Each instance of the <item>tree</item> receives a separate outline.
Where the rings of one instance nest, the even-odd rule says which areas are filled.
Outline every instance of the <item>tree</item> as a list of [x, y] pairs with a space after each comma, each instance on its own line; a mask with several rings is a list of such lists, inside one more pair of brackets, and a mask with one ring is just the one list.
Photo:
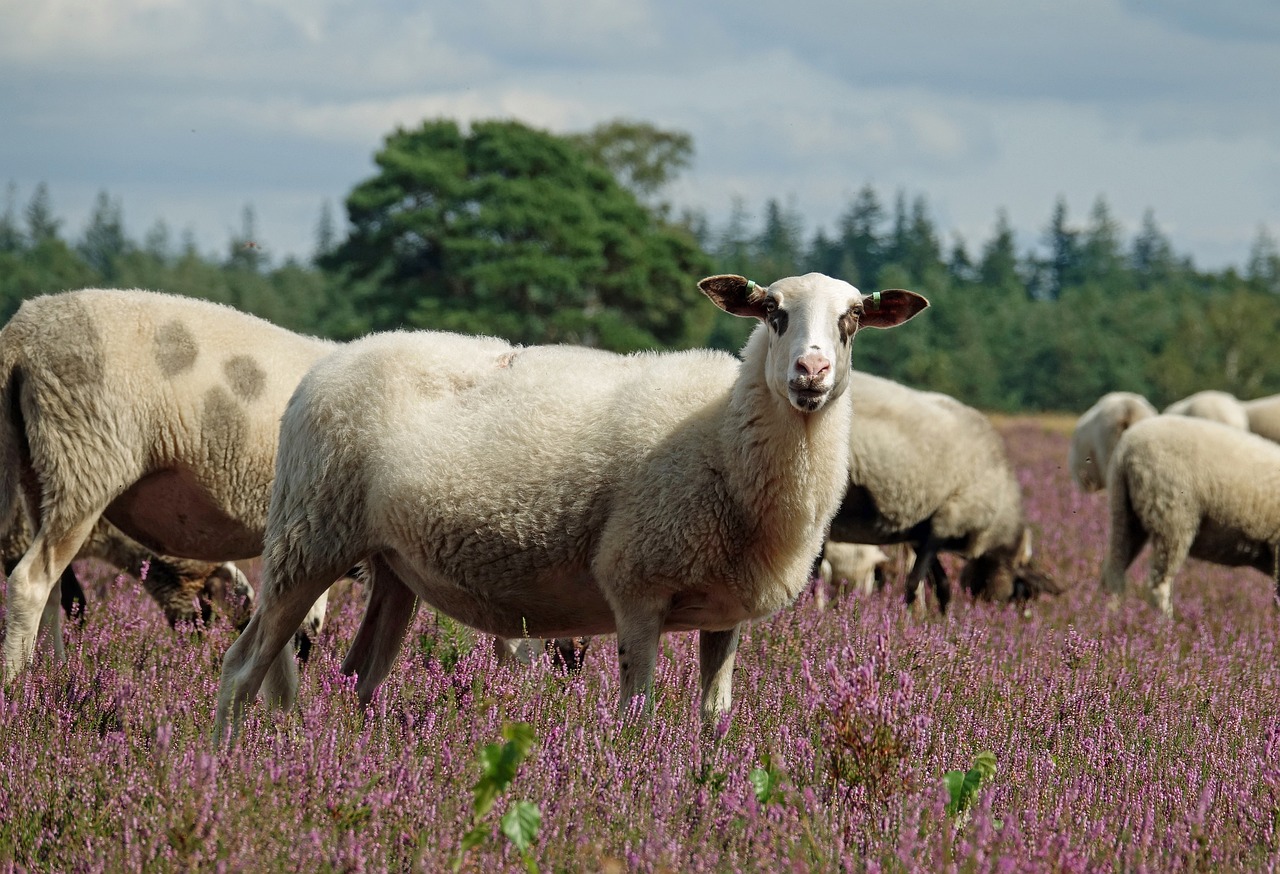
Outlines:
[[618, 183], [630, 190], [644, 204], [665, 211], [656, 201], [659, 192], [691, 165], [694, 152], [692, 136], [682, 131], [666, 131], [644, 122], [616, 119], [598, 125], [588, 132], [570, 136], [570, 140], [611, 173]]
[[11, 182], [7, 185], [4, 210], [0, 217], [0, 253], [15, 253], [22, 249], [23, 245], [22, 233], [16, 218], [16, 206], [17, 188], [15, 183]]
[[868, 185], [860, 189], [851, 204], [838, 221], [839, 242], [854, 269], [850, 272], [842, 272], [841, 276], [856, 285], [874, 286], [877, 282], [879, 272], [885, 261], [885, 247], [880, 235], [885, 213], [874, 189]]
[[316, 228], [316, 246], [313, 260], [318, 260], [332, 253], [337, 244], [337, 231], [330, 201], [326, 199], [322, 204], [321, 211]]
[[1050, 254], [1045, 264], [1044, 283], [1038, 290], [1048, 299], [1057, 300], [1065, 288], [1079, 281], [1082, 257], [1079, 231], [1067, 226], [1067, 207], [1064, 199], [1060, 198], [1056, 202], [1049, 225], [1045, 233], [1045, 242]]
[[227, 263], [229, 268], [259, 273], [266, 265], [267, 259], [258, 236], [256, 225], [256, 213], [252, 205], [246, 205], [242, 211], [242, 220], [240, 233], [232, 235], [229, 245]]
[[113, 201], [105, 190], [99, 192], [83, 237], [76, 250], [89, 267], [96, 271], [104, 283], [114, 283], [119, 276], [118, 261], [126, 252], [128, 244], [124, 228], [121, 205], [118, 200]]
[[993, 236], [983, 247], [978, 267], [979, 281], [984, 289], [1012, 297], [1025, 295], [1025, 287], [1019, 274], [1015, 235], [1006, 211], [1002, 209], [998, 212]]
[[1275, 240], [1266, 227], [1261, 226], [1250, 250], [1246, 276], [1251, 283], [1260, 290], [1280, 295], [1280, 251]]
[[1145, 289], [1160, 285], [1170, 280], [1178, 268], [1170, 243], [1157, 224], [1152, 211], [1148, 209], [1144, 214], [1140, 229], [1133, 242], [1129, 259], [1130, 269], [1139, 288]]
[[1091, 209], [1089, 224], [1082, 236], [1079, 251], [1079, 274], [1111, 290], [1121, 280], [1125, 265], [1122, 249], [1120, 225], [1112, 216], [1104, 197], [1099, 196]]
[[801, 257], [803, 226], [803, 221], [793, 205], [785, 208], [775, 199], [770, 199], [766, 204], [763, 230], [755, 242], [754, 270], [763, 277], [762, 281], [770, 282], [775, 279], [793, 275], [799, 270]]
[[710, 267], [688, 232], [663, 222], [570, 140], [511, 121], [477, 122], [465, 134], [454, 121], [434, 120], [415, 130], [395, 130], [375, 157], [379, 173], [359, 184], [346, 200], [350, 235], [320, 264], [343, 275], [352, 288], [364, 329], [412, 326], [497, 334], [519, 342], [575, 342], [621, 349], [687, 344], [704, 338], [712, 320], [696, 289], [696, 282]]
[[34, 247], [43, 242], [57, 238], [60, 221], [54, 217], [50, 198], [46, 183], [40, 182], [37, 187], [26, 209], [27, 237], [30, 245]]

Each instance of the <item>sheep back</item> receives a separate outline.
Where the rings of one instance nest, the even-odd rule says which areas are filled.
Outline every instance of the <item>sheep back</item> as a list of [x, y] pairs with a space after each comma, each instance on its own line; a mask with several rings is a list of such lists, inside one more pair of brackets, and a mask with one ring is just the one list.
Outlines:
[[1178, 415], [1205, 419], [1221, 423], [1242, 430], [1249, 430], [1250, 426], [1248, 413], [1239, 400], [1229, 393], [1215, 390], [1207, 390], [1193, 394], [1170, 405], [1164, 411], [1166, 415]]
[[[259, 553], [278, 436], [278, 415], [305, 370], [334, 344], [298, 335], [220, 304], [147, 291], [90, 289], [40, 297], [25, 302], [0, 334], [0, 370], [10, 398], [6, 413], [24, 433], [26, 465], [39, 477], [44, 513], [75, 521], [101, 511], [131, 537], [162, 553], [220, 561]], [[18, 492], [12, 480], [5, 500]], [[5, 451], [9, 463], [19, 452]]]
[[1190, 544], [1190, 556], [1230, 566], [1252, 565], [1267, 573], [1274, 573], [1274, 547], [1280, 543], [1280, 445], [1230, 426], [1208, 420], [1177, 416], [1159, 416], [1140, 422], [1128, 430], [1117, 445], [1108, 484], [1121, 484], [1123, 492], [1112, 499], [1123, 501], [1148, 535], [1169, 542]]
[[1280, 443], [1280, 395], [1274, 395], [1245, 402], [1243, 403], [1248, 419], [1248, 426], [1250, 431], [1274, 442]]
[[905, 534], [930, 519], [935, 536], [956, 545], [971, 559], [997, 546], [1011, 546], [1019, 540], [1023, 527], [1021, 490], [1006, 455], [1002, 438], [984, 415], [946, 395], [916, 390], [877, 376], [854, 372], [850, 385], [853, 407], [850, 447], [849, 494], [832, 524], [831, 538], [851, 542], [899, 542], [911, 539]]

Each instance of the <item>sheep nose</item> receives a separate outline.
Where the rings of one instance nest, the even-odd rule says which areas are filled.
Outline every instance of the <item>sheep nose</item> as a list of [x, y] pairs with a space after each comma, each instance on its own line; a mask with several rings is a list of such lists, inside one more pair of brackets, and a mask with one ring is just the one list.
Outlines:
[[821, 376], [830, 370], [831, 364], [827, 358], [818, 352], [808, 352], [796, 360], [796, 368], [798, 372], [812, 379]]

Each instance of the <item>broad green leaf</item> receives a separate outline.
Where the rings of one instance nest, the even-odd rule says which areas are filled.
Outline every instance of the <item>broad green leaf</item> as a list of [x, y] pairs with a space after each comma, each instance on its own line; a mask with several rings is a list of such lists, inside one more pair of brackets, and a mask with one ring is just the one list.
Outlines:
[[525, 852], [537, 837], [541, 821], [541, 813], [537, 805], [527, 801], [519, 801], [512, 804], [501, 820], [501, 830], [521, 852]]
[[986, 781], [994, 777], [997, 770], [997, 762], [995, 754], [989, 750], [978, 753], [975, 757], [973, 767], [980, 772], [983, 780]]

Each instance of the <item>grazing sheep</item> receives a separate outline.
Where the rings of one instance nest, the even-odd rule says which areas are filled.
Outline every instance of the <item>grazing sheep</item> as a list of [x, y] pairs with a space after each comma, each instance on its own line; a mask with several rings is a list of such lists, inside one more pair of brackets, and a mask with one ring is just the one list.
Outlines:
[[[100, 519], [77, 554], [76, 559], [98, 559], [118, 569], [140, 576], [144, 588], [157, 602], [170, 625], [199, 620], [206, 624], [211, 620], [213, 603], [227, 592], [251, 602], [254, 592], [246, 577], [234, 564], [206, 562], [155, 555], [126, 536], [104, 519]], [[0, 539], [0, 556], [6, 575], [11, 574], [32, 541], [24, 513], [16, 513], [16, 523]], [[65, 614], [83, 613], [85, 600], [83, 588], [69, 564], [61, 574], [61, 605]], [[62, 654], [60, 634], [53, 642], [56, 653]], [[148, 568], [144, 576], [139, 573], [145, 562]]]
[[1244, 402], [1243, 405], [1247, 414], [1250, 431], [1274, 442], [1280, 443], [1280, 395], [1273, 395]]
[[1149, 539], [1152, 547], [1147, 597], [1165, 616], [1172, 616], [1171, 583], [1187, 556], [1228, 566], [1252, 566], [1280, 584], [1280, 445], [1230, 426], [1204, 419], [1161, 415], [1131, 427], [1117, 444], [1107, 478], [1111, 516], [1109, 544], [1102, 574], [1102, 587], [1116, 597], [1124, 594], [1127, 570]]
[[[337, 344], [298, 335], [228, 307], [188, 298], [135, 290], [84, 290], [40, 297], [25, 302], [0, 333], [0, 528], [11, 530], [21, 502], [37, 533], [8, 580], [8, 625], [3, 648], [6, 681], [31, 660], [39, 627], [47, 625], [54, 640], [60, 639], [60, 613], [52, 594], [63, 572], [103, 517], [145, 547], [161, 554], [217, 563], [260, 554], [282, 410], [305, 370]], [[307, 619], [317, 631], [320, 614]]]
[[[735, 275], [706, 278], [698, 286], [721, 310], [760, 321], [739, 359], [708, 350], [625, 356], [560, 346], [521, 349], [498, 369], [486, 341], [453, 335], [389, 334], [359, 340], [318, 363], [304, 378], [284, 415], [256, 613], [224, 659], [216, 729], [219, 739], [260, 687], [270, 705], [290, 706], [296, 693], [296, 667], [283, 647], [289, 632], [333, 573], [367, 557], [373, 576], [364, 619], [341, 670], [358, 676], [358, 698], [367, 703], [393, 663], [418, 598], [466, 624], [499, 637], [566, 637], [617, 632], [622, 712], [650, 691], [661, 632], [699, 629], [703, 718], [710, 719], [730, 708], [732, 667], [741, 623], [782, 609], [802, 591], [840, 493], [848, 458], [850, 345], [859, 327], [892, 328], [928, 305], [920, 295], [896, 289], [865, 297], [851, 284], [812, 273], [762, 287]], [[453, 387], [429, 377], [452, 364]]]
[[824, 609], [827, 602], [828, 588], [843, 581], [856, 590], [866, 594], [874, 592], [883, 579], [883, 567], [889, 562], [889, 556], [877, 545], [847, 543], [828, 540], [824, 545], [818, 574], [821, 582], [817, 589], [816, 597], [818, 609]]
[[1191, 395], [1168, 406], [1163, 412], [1167, 415], [1177, 415], [1200, 418], [1221, 423], [1242, 430], [1250, 430], [1249, 416], [1244, 406], [1237, 398], [1227, 392], [1212, 390], [1205, 390]]
[[1116, 443], [1127, 429], [1136, 422], [1158, 414], [1156, 408], [1141, 395], [1130, 392], [1110, 392], [1102, 397], [1080, 417], [1073, 433], [1068, 460], [1071, 473], [1078, 486], [1085, 491], [1098, 491], [1105, 487], [1107, 466]]
[[877, 376], [854, 372], [848, 385], [853, 407], [847, 492], [830, 526], [830, 539], [869, 544], [908, 543], [917, 555], [907, 578], [906, 602], [913, 604], [927, 574], [943, 612], [950, 600], [950, 583], [938, 556], [943, 551], [959, 553], [967, 559], [961, 582], [972, 594], [994, 600], [1026, 600], [1041, 592], [1058, 593], [1057, 585], [1031, 562], [1031, 533], [1023, 511], [1021, 489], [1005, 452], [1002, 438], [984, 415], [946, 395], [916, 390]]

